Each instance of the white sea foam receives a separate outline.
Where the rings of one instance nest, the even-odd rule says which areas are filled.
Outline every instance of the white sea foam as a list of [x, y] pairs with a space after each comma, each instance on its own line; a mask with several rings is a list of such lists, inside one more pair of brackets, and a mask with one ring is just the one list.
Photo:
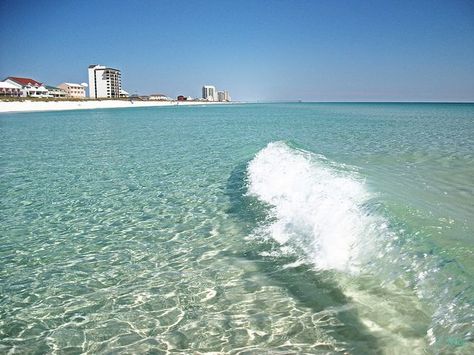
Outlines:
[[304, 253], [306, 258], [319, 269], [333, 269], [345, 271], [357, 271], [374, 244], [377, 234], [381, 233], [385, 224], [381, 217], [371, 215], [363, 207], [372, 197], [356, 173], [334, 167], [323, 157], [301, 150], [292, 148], [283, 142], [273, 142], [258, 153], [248, 166], [248, 193], [271, 205], [271, 217], [266, 225], [258, 231], [260, 235], [269, 236], [282, 245], [289, 245]]

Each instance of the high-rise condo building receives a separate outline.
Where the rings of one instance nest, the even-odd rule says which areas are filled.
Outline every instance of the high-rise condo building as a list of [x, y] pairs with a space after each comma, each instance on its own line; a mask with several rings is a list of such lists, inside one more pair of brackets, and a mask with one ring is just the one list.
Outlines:
[[225, 91], [218, 91], [218, 101], [221, 102], [227, 102], [231, 101], [228, 91], [224, 90]]
[[217, 94], [219, 103], [220, 102], [221, 102], [225, 101], [224, 96], [225, 96], [224, 91], [218, 91]]
[[217, 92], [215, 87], [210, 85], [204, 85], [202, 89], [202, 98], [209, 101], [218, 101]]
[[88, 69], [89, 83], [89, 97], [94, 99], [101, 98], [119, 98], [121, 91], [121, 74], [120, 70], [99, 65], [90, 65]]

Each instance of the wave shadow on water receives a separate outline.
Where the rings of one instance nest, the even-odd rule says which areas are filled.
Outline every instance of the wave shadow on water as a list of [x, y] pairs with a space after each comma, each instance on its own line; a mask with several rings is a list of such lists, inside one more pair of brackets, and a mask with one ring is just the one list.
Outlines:
[[[242, 244], [243, 250], [232, 252], [226, 252], [227, 256], [252, 262], [260, 273], [274, 286], [286, 291], [299, 307], [310, 310], [314, 313], [322, 316], [321, 328], [329, 334], [341, 346], [336, 349], [365, 354], [379, 353], [380, 345], [378, 339], [374, 337], [360, 319], [357, 311], [335, 282], [331, 280], [332, 273], [328, 271], [316, 271], [311, 265], [303, 264], [297, 264], [293, 267], [287, 266], [298, 262], [296, 257], [287, 255], [275, 257], [261, 256], [266, 252], [270, 252], [279, 246], [277, 242], [268, 240], [264, 242], [249, 240]], [[230, 203], [227, 213], [236, 219], [242, 230], [242, 234], [248, 236], [264, 221], [268, 221], [267, 206], [247, 194], [246, 174], [248, 162], [243, 162], [235, 167], [227, 180], [226, 193]], [[333, 319], [325, 323], [328, 319], [325, 314]], [[314, 339], [315, 343], [319, 339]]]

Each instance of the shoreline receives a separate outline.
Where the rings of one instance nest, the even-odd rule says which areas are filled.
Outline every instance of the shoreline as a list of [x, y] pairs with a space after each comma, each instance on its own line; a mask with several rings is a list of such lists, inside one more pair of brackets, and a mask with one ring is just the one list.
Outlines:
[[226, 102], [212, 102], [190, 101], [132, 101], [128, 100], [78, 101], [32, 101], [26, 100], [24, 101], [10, 101], [0, 102], [0, 113], [34, 112], [49, 111], [83, 110], [92, 109], [123, 108], [151, 107], [174, 106], [184, 106], [216, 104], [229, 104]]

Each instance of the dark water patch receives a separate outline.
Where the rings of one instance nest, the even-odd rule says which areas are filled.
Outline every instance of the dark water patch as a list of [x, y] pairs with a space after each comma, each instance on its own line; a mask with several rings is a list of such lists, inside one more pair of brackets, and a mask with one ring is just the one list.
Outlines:
[[247, 191], [246, 174], [248, 164], [248, 160], [239, 164], [233, 169], [227, 181], [225, 194], [228, 198], [231, 206], [225, 211], [229, 214], [234, 216], [243, 223], [238, 224], [244, 229], [243, 231], [244, 235], [247, 235], [261, 222], [268, 219], [267, 210], [266, 206], [253, 197], [246, 195]]

